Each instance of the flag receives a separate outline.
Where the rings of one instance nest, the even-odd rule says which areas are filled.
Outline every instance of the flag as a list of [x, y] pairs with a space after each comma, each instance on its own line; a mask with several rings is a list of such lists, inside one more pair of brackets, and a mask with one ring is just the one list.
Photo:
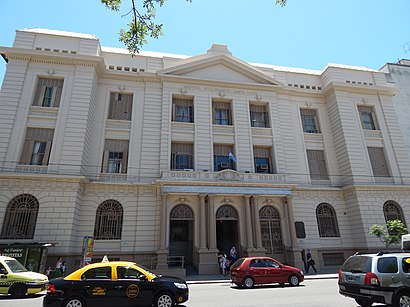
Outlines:
[[232, 152], [229, 152], [228, 157], [228, 159], [233, 161], [233, 162], [237, 163], [237, 161], [235, 157]]

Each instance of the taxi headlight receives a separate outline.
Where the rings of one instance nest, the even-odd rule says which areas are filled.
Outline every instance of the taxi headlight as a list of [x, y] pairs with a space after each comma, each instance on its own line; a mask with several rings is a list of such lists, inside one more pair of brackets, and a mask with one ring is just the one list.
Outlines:
[[174, 285], [178, 288], [182, 289], [186, 289], [187, 287], [188, 286], [184, 283], [178, 283], [174, 282]]

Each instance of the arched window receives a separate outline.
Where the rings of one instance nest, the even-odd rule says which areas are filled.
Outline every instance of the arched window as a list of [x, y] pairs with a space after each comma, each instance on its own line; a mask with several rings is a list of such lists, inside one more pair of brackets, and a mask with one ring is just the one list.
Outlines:
[[39, 203], [37, 199], [33, 196], [28, 194], [22, 194], [17, 196], [12, 199], [7, 207], [4, 219], [1, 235], [1, 239], [33, 239], [37, 218], [39, 207]]
[[325, 203], [322, 203], [317, 206], [316, 211], [317, 222], [319, 231], [319, 237], [340, 237], [338, 225], [337, 220], [336, 213], [333, 207], [329, 204]]
[[219, 220], [238, 220], [238, 214], [234, 207], [233, 207], [230, 205], [224, 205], [219, 208], [218, 209], [216, 213], [216, 219]]
[[193, 220], [194, 216], [193, 211], [188, 206], [184, 205], [179, 205], [172, 209], [172, 210], [170, 214], [170, 219], [173, 220]]
[[118, 201], [114, 200], [107, 200], [100, 204], [97, 210], [94, 234], [95, 239], [106, 240], [121, 239], [122, 228], [123, 218], [123, 210], [122, 206]]
[[279, 212], [275, 208], [271, 206], [265, 206], [260, 209], [259, 214], [261, 231], [262, 243], [263, 247], [266, 249], [268, 254], [279, 254], [283, 253], [283, 247], [281, 227], [280, 218]]
[[390, 200], [385, 202], [383, 206], [383, 210], [386, 222], [393, 220], [400, 220], [404, 225], [406, 228], [406, 224], [405, 222], [403, 213], [401, 207], [395, 202]]

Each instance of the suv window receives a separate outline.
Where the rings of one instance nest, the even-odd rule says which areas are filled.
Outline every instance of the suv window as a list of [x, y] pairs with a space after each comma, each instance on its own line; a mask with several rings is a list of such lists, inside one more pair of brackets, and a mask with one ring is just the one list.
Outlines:
[[342, 265], [341, 269], [342, 271], [357, 272], [361, 272], [365, 273], [366, 272], [370, 272], [371, 270], [372, 257], [366, 256], [352, 256]]
[[383, 273], [396, 273], [398, 272], [398, 268], [397, 259], [396, 257], [384, 257], [386, 258], [382, 258], [378, 259], [377, 266], [377, 268], [378, 272]]

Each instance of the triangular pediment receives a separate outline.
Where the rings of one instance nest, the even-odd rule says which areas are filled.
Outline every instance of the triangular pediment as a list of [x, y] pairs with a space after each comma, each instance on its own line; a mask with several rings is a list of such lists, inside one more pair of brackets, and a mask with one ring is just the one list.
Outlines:
[[229, 51], [217, 49], [215, 52], [211, 49], [207, 53], [182, 60], [174, 63], [174, 65], [158, 72], [159, 75], [172, 76], [176, 76], [188, 78], [215, 81], [261, 85], [283, 86], [283, 84], [256, 68], [232, 56]]

